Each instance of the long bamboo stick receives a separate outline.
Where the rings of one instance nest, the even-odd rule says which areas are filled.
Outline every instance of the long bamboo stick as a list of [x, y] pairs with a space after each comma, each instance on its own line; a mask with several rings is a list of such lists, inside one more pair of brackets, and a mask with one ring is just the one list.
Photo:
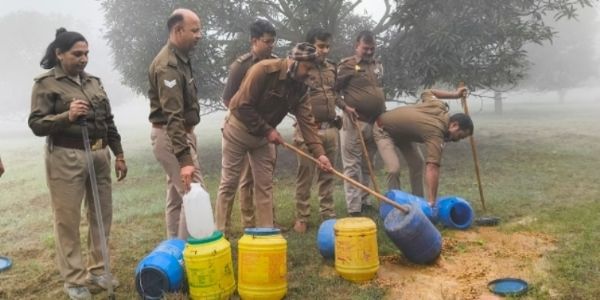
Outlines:
[[[408, 213], [410, 208], [399, 204], [379, 193], [375, 191], [355, 180], [351, 178], [346, 176], [338, 171], [332, 168], [331, 172], [337, 176], [345, 180], [367, 192], [371, 194], [381, 201], [385, 202], [390, 205], [404, 213]], [[287, 148], [299, 155], [305, 158], [310, 160], [318, 165], [320, 163], [318, 160], [294, 146], [290, 144], [284, 142], [282, 145]]]
[[369, 173], [373, 186], [374, 190], [378, 193], [380, 193], [380, 190], [377, 183], [372, 164], [371, 159], [370, 161], [368, 150], [361, 130], [358, 121], [354, 118], [350, 117], [350, 118], [354, 124], [359, 136], [363, 150], [364, 158], [366, 162], [368, 167]]
[[[475, 140], [472, 134], [469, 138], [470, 143], [473, 157], [476, 175], [478, 183], [479, 192], [483, 210], [486, 211], [486, 209], [483, 191], [480, 174], [480, 169], [478, 157], [476, 147]], [[461, 102], [464, 112], [468, 116], [470, 116], [467, 104], [466, 98], [467, 96], [465, 91], [461, 96]], [[459, 83], [459, 87], [464, 87], [464, 82]]]

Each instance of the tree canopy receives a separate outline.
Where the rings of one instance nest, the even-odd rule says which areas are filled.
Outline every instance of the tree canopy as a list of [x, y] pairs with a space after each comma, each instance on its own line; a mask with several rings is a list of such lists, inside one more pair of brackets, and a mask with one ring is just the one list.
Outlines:
[[545, 46], [533, 45], [527, 48], [530, 58], [531, 66], [526, 77], [520, 85], [520, 88], [536, 91], [549, 91], [558, 92], [561, 102], [567, 89], [578, 87], [587, 83], [591, 80], [597, 80], [600, 73], [600, 66], [597, 54], [598, 44], [594, 43], [598, 38], [598, 31], [600, 27], [597, 10], [593, 8], [588, 8], [580, 11], [579, 16], [574, 21], [557, 20], [559, 21], [550, 20], [549, 22], [556, 31], [556, 35], [551, 44]]
[[152, 59], [167, 40], [166, 19], [176, 7], [186, 7], [196, 11], [202, 19], [205, 35], [192, 57], [199, 82], [199, 91], [204, 114], [224, 108], [220, 103], [220, 96], [229, 63], [249, 49], [248, 25], [258, 17], [266, 18], [275, 25], [279, 41], [276, 53], [284, 56], [291, 43], [303, 40], [304, 33], [314, 27], [323, 27], [334, 35], [334, 45], [331, 55], [334, 60], [352, 54], [354, 37], [360, 30], [369, 29], [378, 35], [378, 54], [384, 62], [386, 91], [392, 98], [403, 93], [411, 93], [419, 88], [436, 84], [453, 84], [463, 79], [472, 89], [493, 87], [514, 84], [523, 78], [528, 66], [525, 46], [532, 43], [542, 44], [550, 41], [556, 33], [545, 21], [544, 15], [554, 19], [574, 17], [579, 7], [590, 6], [595, 0], [398, 0], [383, 0], [386, 10], [381, 20], [373, 20], [368, 16], [356, 13], [355, 8], [362, 0], [223, 0], [217, 1], [195, 0], [102, 0], [107, 28], [105, 37], [114, 51], [116, 68], [121, 74], [124, 83], [139, 93], [147, 92], [147, 69]]

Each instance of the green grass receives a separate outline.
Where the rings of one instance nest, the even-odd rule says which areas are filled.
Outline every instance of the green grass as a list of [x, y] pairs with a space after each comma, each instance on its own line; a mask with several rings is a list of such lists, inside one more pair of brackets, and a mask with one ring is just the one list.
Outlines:
[[[600, 226], [597, 155], [600, 151], [600, 123], [596, 120], [600, 105], [585, 103], [585, 110], [571, 111], [569, 107], [531, 104], [505, 105], [506, 112], [502, 117], [483, 112], [475, 115], [477, 141], [488, 215], [498, 216], [511, 226], [501, 226], [498, 230], [546, 232], [557, 239], [557, 249], [549, 253], [549, 269], [546, 276], [534, 279], [530, 298], [594, 299], [600, 292]], [[0, 299], [64, 299], [61, 282], [54, 261], [54, 239], [52, 231], [52, 215], [45, 183], [42, 142], [24, 129], [23, 134], [14, 134], [2, 139], [2, 158], [8, 171], [0, 180], [0, 255], [7, 255], [14, 260], [14, 268], [0, 274]], [[164, 238], [164, 174], [152, 155], [149, 138], [149, 130], [124, 128], [122, 132], [129, 170], [128, 178], [123, 182], [113, 184], [114, 218], [111, 237], [112, 267], [122, 284], [117, 293], [118, 299], [134, 299], [136, 295], [133, 277], [136, 264]], [[317, 251], [315, 239], [319, 215], [313, 213], [308, 234], [285, 233], [288, 244], [288, 299], [382, 299], [387, 291], [374, 283], [354, 284], [341, 279], [335, 272], [332, 262], [323, 260]], [[446, 146], [441, 174], [440, 195], [455, 194], [470, 200], [478, 214], [483, 214], [469, 144], [465, 141]], [[278, 222], [291, 226], [294, 216], [294, 185], [295, 157], [281, 148], [275, 176], [275, 202]], [[214, 201], [218, 185], [220, 166], [220, 144], [218, 127], [198, 128], [201, 161], [209, 191]], [[380, 229], [378, 235], [380, 256], [399, 253]], [[342, 183], [338, 182], [335, 193], [336, 209], [339, 216], [345, 216]], [[241, 234], [238, 202], [236, 201], [233, 218], [235, 231]], [[384, 175], [379, 161], [376, 165], [381, 186]], [[532, 222], [514, 225], [515, 221], [530, 217]], [[316, 197], [313, 191], [312, 207], [316, 207]], [[285, 136], [290, 137], [291, 130], [284, 130]], [[407, 183], [406, 171], [401, 179]], [[443, 235], [451, 234], [444, 229]]]

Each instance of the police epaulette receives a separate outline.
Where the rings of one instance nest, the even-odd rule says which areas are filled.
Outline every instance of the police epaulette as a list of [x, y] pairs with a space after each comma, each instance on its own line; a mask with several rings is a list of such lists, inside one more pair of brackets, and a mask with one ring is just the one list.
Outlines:
[[47, 77], [54, 76], [54, 70], [49, 70], [51, 71], [46, 72], [35, 77], [34, 80], [36, 82], [38, 82]]
[[340, 63], [344, 63], [352, 59], [354, 59], [354, 56], [350, 56], [350, 57], [343, 58], [340, 62]]
[[98, 79], [96, 80], [100, 81], [100, 78], [99, 77], [92, 74], [86, 73], [85, 74], [86, 76], [91, 78]]
[[244, 54], [237, 58], [236, 61], [239, 63], [241, 63], [247, 60], [252, 57], [252, 53], [249, 52], [249, 53]]

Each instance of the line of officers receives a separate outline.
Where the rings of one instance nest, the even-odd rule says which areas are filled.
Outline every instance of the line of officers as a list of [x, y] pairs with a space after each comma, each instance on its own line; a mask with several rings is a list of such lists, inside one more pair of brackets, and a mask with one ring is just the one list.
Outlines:
[[[333, 196], [334, 180], [331, 169], [340, 151], [345, 175], [369, 186], [369, 172], [361, 141], [362, 136], [371, 161], [377, 151], [382, 158], [387, 172], [387, 189], [400, 189], [399, 173], [401, 169], [397, 149], [408, 163], [412, 194], [424, 196], [432, 205], [436, 200], [442, 151], [446, 141], [457, 141], [473, 134], [473, 122], [464, 114], [448, 115], [448, 105], [439, 99], [459, 98], [466, 90], [462, 88], [455, 91], [425, 90], [418, 104], [386, 111], [382, 81], [383, 67], [374, 57], [376, 45], [373, 33], [364, 30], [356, 36], [355, 55], [342, 59], [338, 65], [327, 59], [332, 39], [331, 34], [323, 29], [313, 29], [307, 34], [306, 41], [295, 45], [286, 58], [277, 58], [271, 54], [276, 41], [276, 31], [271, 23], [259, 19], [250, 25], [251, 52], [241, 56], [231, 64], [222, 100], [228, 111], [222, 129], [222, 168], [215, 209], [216, 227], [231, 238], [231, 214], [236, 191], [240, 201], [243, 227], [276, 227], [273, 200], [273, 174], [277, 158], [276, 146], [285, 142], [276, 128], [289, 113], [295, 117], [294, 145], [316, 157], [318, 164], [299, 157], [296, 184], [296, 218], [293, 229], [303, 234], [307, 229], [310, 212], [309, 198], [313, 179], [317, 177], [320, 218], [336, 218]], [[41, 65], [49, 71], [35, 78], [29, 124], [35, 135], [47, 137], [46, 172], [53, 210], [58, 269], [65, 281], [65, 290], [72, 299], [86, 299], [86, 289], [93, 285], [105, 288], [99, 236], [79, 120], [85, 117], [90, 137], [104, 223], [108, 240], [112, 217], [110, 149], [115, 157], [115, 169], [118, 181], [126, 178], [127, 170], [120, 136], [115, 125], [109, 101], [100, 79], [84, 71], [88, 60], [88, 42], [79, 33], [59, 29], [53, 42], [49, 45]], [[204, 184], [198, 161], [197, 142], [194, 128], [200, 121], [197, 84], [189, 54], [201, 39], [201, 20], [192, 10], [177, 9], [168, 18], [169, 39], [151, 63], [148, 73], [152, 148], [154, 155], [167, 175], [166, 218], [167, 236], [185, 239], [188, 235], [181, 200], [193, 181]], [[361, 215], [373, 205], [367, 194], [346, 182], [344, 188], [347, 213], [352, 216]], [[90, 253], [87, 264], [83, 263], [79, 238], [82, 199], [86, 202]], [[427, 153], [423, 156], [416, 143], [424, 143]], [[343, 112], [341, 119], [336, 114], [336, 108]], [[119, 284], [113, 278], [113, 287]]]

